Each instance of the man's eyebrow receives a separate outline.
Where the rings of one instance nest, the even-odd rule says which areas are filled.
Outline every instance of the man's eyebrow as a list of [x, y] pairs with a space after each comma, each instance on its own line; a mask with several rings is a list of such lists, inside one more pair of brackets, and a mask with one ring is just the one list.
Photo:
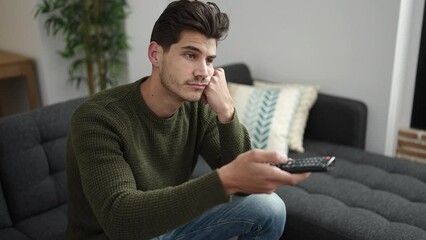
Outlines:
[[[202, 51], [198, 48], [190, 45], [188, 46], [183, 46], [182, 49], [190, 50], [200, 53], [202, 53]], [[216, 58], [216, 55], [211, 55], [207, 57], [212, 58], [214, 58], [212, 59]]]
[[184, 46], [181, 48], [194, 51], [201, 53], [202, 51], [200, 49], [193, 46]]

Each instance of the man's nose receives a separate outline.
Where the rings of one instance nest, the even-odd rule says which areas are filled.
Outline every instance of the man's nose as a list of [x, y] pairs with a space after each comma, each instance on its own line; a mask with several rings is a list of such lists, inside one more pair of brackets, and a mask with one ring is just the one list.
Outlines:
[[209, 67], [208, 67], [206, 62], [204, 61], [203, 61], [198, 64], [197, 65], [195, 71], [194, 69], [194, 73], [195, 77], [203, 79], [207, 78], [209, 75]]

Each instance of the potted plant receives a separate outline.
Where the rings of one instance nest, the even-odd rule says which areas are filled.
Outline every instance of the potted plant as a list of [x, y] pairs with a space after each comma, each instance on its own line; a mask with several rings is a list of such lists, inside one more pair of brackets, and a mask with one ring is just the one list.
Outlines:
[[125, 33], [124, 22], [128, 14], [128, 6], [126, 0], [44, 0], [35, 7], [35, 18], [40, 15], [46, 15], [46, 19], [44, 23], [48, 34], [55, 36], [59, 33], [63, 34], [66, 45], [59, 53], [63, 58], [72, 59], [69, 69], [70, 80], [77, 82], [77, 87], [83, 81], [87, 81], [89, 94], [95, 93], [98, 89], [102, 90], [110, 86], [117, 85], [117, 78], [122, 74], [126, 64], [126, 58], [125, 54], [129, 47]]

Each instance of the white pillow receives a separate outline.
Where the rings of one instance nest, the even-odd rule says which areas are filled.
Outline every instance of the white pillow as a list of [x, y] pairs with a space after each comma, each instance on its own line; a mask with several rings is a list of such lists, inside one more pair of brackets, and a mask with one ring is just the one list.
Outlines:
[[234, 100], [234, 104], [240, 120], [246, 127], [250, 136], [253, 148], [278, 151], [282, 154], [288, 155], [288, 137], [291, 130], [292, 123], [301, 99], [302, 91], [300, 88], [266, 88], [232, 83], [228, 83], [228, 87]]
[[292, 89], [296, 88], [302, 90], [302, 95], [300, 101], [293, 119], [289, 135], [288, 140], [289, 149], [298, 152], [304, 152], [303, 142], [303, 138], [310, 110], [317, 98], [318, 94], [319, 86], [311, 84], [284, 83], [275, 83], [256, 80], [254, 83], [254, 86], [269, 89]]

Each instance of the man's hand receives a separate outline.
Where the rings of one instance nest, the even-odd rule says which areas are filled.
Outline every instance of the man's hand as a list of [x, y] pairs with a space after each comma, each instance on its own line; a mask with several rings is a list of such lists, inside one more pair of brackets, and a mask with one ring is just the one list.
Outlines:
[[257, 149], [259, 150], [251, 150], [241, 154], [232, 162], [224, 166], [218, 170], [219, 176], [224, 186], [226, 194], [231, 195], [240, 192], [253, 194], [256, 193], [272, 193], [277, 188], [282, 185], [294, 185], [306, 179], [311, 173], [295, 174], [291, 174], [269, 164], [270, 163], [284, 163], [287, 161], [287, 157], [273, 151], [267, 151]]
[[227, 123], [233, 120], [234, 109], [233, 100], [229, 92], [227, 85], [224, 69], [220, 68], [216, 68], [214, 72], [209, 84], [204, 91], [204, 100], [209, 104], [213, 111], [217, 114], [218, 120], [222, 123]]

